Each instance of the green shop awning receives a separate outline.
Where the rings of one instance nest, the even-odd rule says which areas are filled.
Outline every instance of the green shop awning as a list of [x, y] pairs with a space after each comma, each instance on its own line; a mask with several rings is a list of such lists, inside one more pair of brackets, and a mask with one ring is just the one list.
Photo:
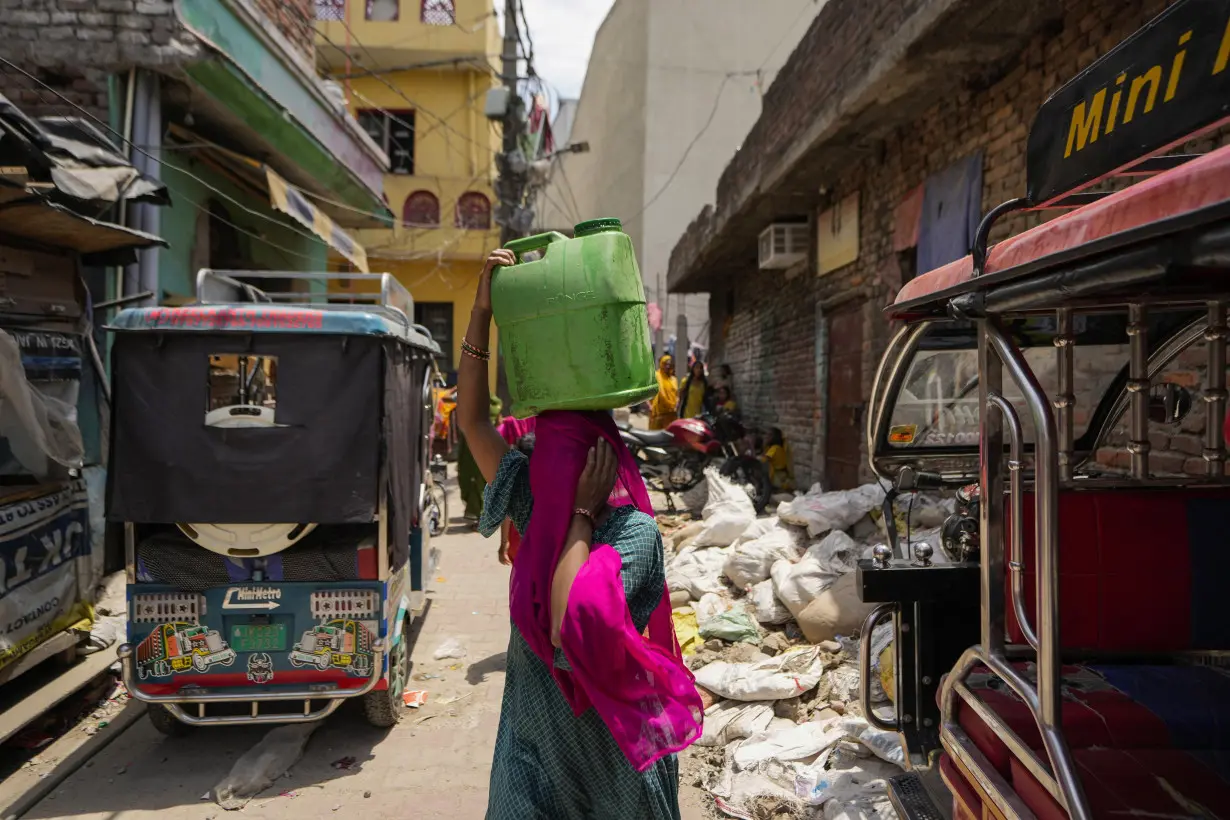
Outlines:
[[226, 0], [177, 0], [175, 7], [181, 22], [215, 53], [212, 58], [189, 63], [181, 69], [193, 88], [193, 104], [202, 103], [202, 114], [225, 125], [252, 155], [258, 156], [296, 187], [319, 197], [322, 205], [339, 224], [349, 227], [387, 227], [393, 220], [383, 198], [383, 178], [388, 161], [347, 113], [331, 103], [317, 79], [274, 43], [247, 9]]

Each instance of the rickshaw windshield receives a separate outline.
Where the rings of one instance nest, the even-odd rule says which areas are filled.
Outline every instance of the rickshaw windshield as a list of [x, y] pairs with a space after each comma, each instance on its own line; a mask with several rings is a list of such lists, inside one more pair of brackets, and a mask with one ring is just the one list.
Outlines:
[[[978, 363], [973, 324], [953, 321], [934, 324], [918, 342], [890, 408], [885, 445], [891, 450], [954, 448], [977, 448], [979, 442]], [[1128, 363], [1127, 317], [1121, 313], [1074, 316], [1074, 435], [1078, 440], [1087, 433], [1106, 395], [1113, 389]], [[1047, 396], [1057, 395], [1056, 323], [1054, 316], [1036, 316], [1005, 320], [1002, 324], [1021, 350]], [[1010, 379], [1003, 380], [1003, 395], [1015, 406], [1023, 422], [1026, 441], [1033, 442], [1034, 434], [1022, 395]], [[1168, 326], [1176, 320], [1160, 317]]]

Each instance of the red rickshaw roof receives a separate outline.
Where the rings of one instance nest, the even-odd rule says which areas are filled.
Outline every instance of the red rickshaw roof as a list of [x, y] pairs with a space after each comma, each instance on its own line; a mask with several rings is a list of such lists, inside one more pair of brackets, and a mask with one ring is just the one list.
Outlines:
[[[1230, 200], [1230, 146], [1226, 146], [1063, 215], [1006, 240], [990, 249], [984, 275], [1003, 272], [1117, 234], [1124, 233], [1161, 220], [1201, 210]], [[892, 307], [913, 303], [974, 281], [972, 256], [968, 256], [928, 272], [908, 282], [896, 296]]]

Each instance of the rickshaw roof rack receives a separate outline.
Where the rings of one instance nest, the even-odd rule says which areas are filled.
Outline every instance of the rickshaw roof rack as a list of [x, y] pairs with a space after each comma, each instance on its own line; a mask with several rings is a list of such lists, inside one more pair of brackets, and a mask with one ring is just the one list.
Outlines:
[[[1090, 271], [1081, 283], [1072, 267], [1077, 260], [1178, 232], [1225, 217], [1223, 205], [1230, 204], [1230, 166], [1223, 148], [1206, 155], [1172, 154], [1172, 150], [1230, 121], [1230, 28], [1227, 24], [1230, 2], [1179, 0], [1051, 95], [1036, 113], [1027, 139], [1025, 194], [990, 209], [976, 230], [971, 255], [917, 277], [902, 289], [887, 310], [893, 316], [930, 315], [947, 312], [952, 297], [971, 291], [985, 292], [1009, 279], [1048, 272], [1063, 264], [1069, 281], [1054, 284], [1067, 297], [1097, 284]], [[997, 220], [1012, 212], [1066, 210], [1066, 214], [989, 248], [989, 236]], [[1106, 180], [1124, 177], [1143, 180], [1118, 191], [1088, 191]], [[1196, 195], [1184, 195], [1185, 185]], [[1022, 289], [1031, 283], [1013, 283]]]
[[[121, 311], [107, 327], [117, 331], [165, 330], [217, 330], [222, 331], [319, 332], [346, 335], [392, 335], [438, 356], [443, 353], [428, 328], [414, 322], [414, 302], [410, 294], [392, 275], [336, 272], [245, 271], [202, 269], [197, 276], [197, 300], [190, 305], [176, 308], [134, 308]], [[371, 291], [266, 291], [242, 280], [256, 278], [309, 283], [339, 281], [372, 282], [378, 287]]]

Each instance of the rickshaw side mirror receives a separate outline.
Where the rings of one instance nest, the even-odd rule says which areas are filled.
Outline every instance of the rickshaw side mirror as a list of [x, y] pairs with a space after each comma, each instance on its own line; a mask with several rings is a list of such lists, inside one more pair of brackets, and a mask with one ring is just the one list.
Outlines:
[[1180, 422], [1190, 413], [1193, 403], [1192, 394], [1187, 388], [1168, 382], [1153, 386], [1151, 391], [1148, 409], [1149, 420], [1153, 423], [1160, 424], [1176, 424]]

